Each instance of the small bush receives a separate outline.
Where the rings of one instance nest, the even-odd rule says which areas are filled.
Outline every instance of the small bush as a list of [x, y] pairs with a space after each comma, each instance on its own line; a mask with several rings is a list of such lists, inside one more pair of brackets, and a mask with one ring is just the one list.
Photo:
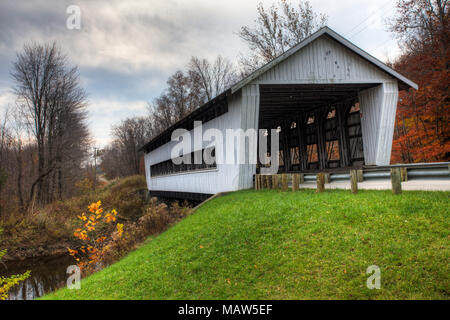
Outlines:
[[88, 206], [89, 212], [87, 216], [84, 212], [77, 218], [81, 221], [81, 226], [74, 231], [74, 236], [83, 242], [83, 245], [77, 250], [68, 248], [69, 254], [74, 257], [79, 268], [87, 272], [92, 272], [101, 266], [104, 253], [110, 250], [108, 242], [118, 241], [122, 237], [123, 231], [123, 224], [117, 223], [115, 225], [116, 231], [112, 233], [109, 241], [107, 236], [98, 231], [99, 227], [104, 227], [100, 229], [107, 229], [110, 224], [116, 222], [117, 212], [114, 208], [111, 212], [104, 212], [103, 208], [101, 208], [101, 200]]
[[150, 235], [157, 234], [165, 231], [168, 227], [187, 215], [190, 211], [190, 208], [186, 207], [181, 207], [178, 202], [172, 203], [170, 207], [163, 203], [158, 203], [157, 198], [152, 198], [149, 205], [145, 209], [144, 214], [135, 222], [125, 225], [123, 236], [119, 237], [117, 235], [117, 230], [111, 235], [111, 239], [106, 245], [101, 257], [102, 267], [104, 267], [118, 260], [134, 249], [135, 249], [137, 244], [145, 240]]

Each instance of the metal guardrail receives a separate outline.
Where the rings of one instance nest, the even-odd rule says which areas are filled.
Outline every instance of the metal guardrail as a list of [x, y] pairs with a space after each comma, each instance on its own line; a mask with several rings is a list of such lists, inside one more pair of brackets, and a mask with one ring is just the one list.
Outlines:
[[[405, 168], [408, 179], [423, 179], [444, 178], [450, 179], [450, 162], [443, 162], [439, 163], [428, 163], [406, 164], [399, 164], [387, 166], [366, 166], [361, 169], [363, 178], [364, 180], [379, 179], [390, 179], [391, 174], [390, 171], [391, 168]], [[330, 172], [330, 181], [350, 180], [350, 173], [342, 173], [344, 172], [334, 173]], [[317, 175], [312, 173], [306, 173], [303, 180], [311, 182], [316, 181]]]
[[390, 170], [388, 171], [368, 172], [364, 172], [363, 170], [363, 178], [366, 179], [380, 179], [384, 178], [389, 179], [391, 174], [390, 175]]
[[[403, 168], [408, 181], [410, 179], [430, 179], [439, 178], [450, 179], [450, 162], [443, 162], [441, 163], [429, 163], [407, 164], [400, 164], [387, 166], [373, 167], [363, 167], [362, 172], [362, 176], [364, 180], [379, 179], [390, 179], [391, 175], [391, 168]], [[330, 173], [330, 181], [343, 180], [350, 180], [350, 174], [342, 173], [335, 173], [337, 174]]]
[[[397, 195], [402, 193], [402, 182], [411, 181], [420, 181], [409, 185], [413, 187], [424, 183], [426, 185], [431, 184], [435, 186], [447, 186], [450, 179], [450, 163], [434, 163], [432, 164], [399, 165], [380, 167], [371, 167], [339, 169], [333, 173], [331, 170], [324, 172], [320, 172], [296, 173], [296, 172], [277, 174], [258, 174], [254, 175], [254, 185], [255, 190], [270, 189], [280, 189], [280, 182], [282, 191], [288, 191], [289, 187], [293, 191], [297, 191], [301, 188], [307, 188], [316, 187], [316, 192], [324, 192], [326, 189], [325, 185], [337, 181], [349, 181], [351, 191], [353, 194], [358, 193], [358, 183], [369, 181], [368, 185], [361, 185], [362, 188], [369, 186], [371, 180], [375, 182], [375, 186], [385, 188], [391, 185], [393, 194]], [[333, 187], [337, 187], [342, 187], [339, 183]], [[305, 182], [309, 184], [302, 187]], [[348, 169], [348, 173], [344, 171]]]
[[420, 163], [400, 164], [396, 164], [385, 166], [365, 166], [362, 168], [369, 169], [382, 169], [399, 168], [397, 167], [404, 168], [434, 168], [438, 167], [442, 168], [443, 167], [447, 168], [450, 164], [450, 162], [435, 162], [433, 163]]
[[[391, 168], [401, 168], [403, 171], [402, 175], [404, 175], [403, 179], [408, 180], [430, 179], [441, 180], [450, 180], [450, 162], [442, 162], [440, 163], [429, 163], [407, 164], [399, 164], [387, 166], [367, 166], [357, 169], [362, 178], [361, 181], [380, 180], [389, 180], [391, 177]], [[329, 176], [329, 182], [338, 181], [350, 181], [350, 169], [346, 172], [339, 168], [337, 173], [329, 172], [325, 173]], [[317, 173], [304, 173], [304, 182], [317, 182]], [[291, 172], [288, 175], [289, 184], [291, 177]]]
[[439, 169], [429, 170], [422, 170], [417, 169], [413, 170], [408, 170], [408, 177], [448, 177], [449, 175], [449, 171], [448, 169], [444, 169], [438, 170]]

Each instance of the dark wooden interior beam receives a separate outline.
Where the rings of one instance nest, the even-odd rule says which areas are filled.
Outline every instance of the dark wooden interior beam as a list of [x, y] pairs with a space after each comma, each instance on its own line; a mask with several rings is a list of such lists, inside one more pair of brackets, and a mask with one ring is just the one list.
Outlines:
[[306, 170], [308, 161], [307, 154], [307, 150], [306, 137], [305, 130], [307, 122], [308, 117], [304, 114], [306, 113], [302, 113], [298, 115], [296, 122], [296, 128], [298, 140], [299, 152], [300, 162], [300, 166], [301, 170]]
[[348, 116], [352, 105], [353, 104], [349, 103], [339, 105], [336, 109], [336, 115], [338, 120], [339, 140], [340, 162], [341, 167], [347, 167], [351, 166], [351, 155], [349, 143], [348, 122]]
[[324, 109], [323, 109], [315, 111], [315, 121], [318, 141], [317, 146], [319, 162], [319, 166], [321, 170], [327, 168], [327, 160], [326, 147], [325, 126], [325, 122], [328, 112], [328, 108]]

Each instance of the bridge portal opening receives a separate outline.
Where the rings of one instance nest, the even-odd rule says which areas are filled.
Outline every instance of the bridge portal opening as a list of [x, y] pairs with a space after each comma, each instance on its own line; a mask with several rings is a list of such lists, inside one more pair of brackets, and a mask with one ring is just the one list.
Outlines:
[[[364, 84], [300, 84], [260, 85], [260, 96], [259, 129], [277, 129], [280, 137], [279, 164], [279, 173], [286, 172], [309, 172], [345, 169], [364, 166], [364, 150], [361, 126], [361, 115], [358, 99], [359, 92], [379, 85], [379, 83], [368, 83]], [[260, 162], [257, 166], [257, 173], [261, 166]]]

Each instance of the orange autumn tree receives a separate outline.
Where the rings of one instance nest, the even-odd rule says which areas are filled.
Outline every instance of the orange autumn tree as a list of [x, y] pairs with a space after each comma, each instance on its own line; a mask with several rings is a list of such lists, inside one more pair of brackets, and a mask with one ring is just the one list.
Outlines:
[[108, 225], [117, 221], [117, 211], [114, 209], [109, 212], [105, 213], [101, 205], [101, 200], [88, 206], [89, 216], [84, 213], [77, 218], [82, 222], [82, 227], [75, 229], [74, 236], [86, 243], [77, 250], [68, 248], [69, 254], [74, 257], [80, 269], [85, 270], [94, 271], [102, 260], [102, 258], [109, 248], [108, 241], [116, 241], [122, 237], [123, 233], [123, 224], [116, 223], [115, 230], [112, 234], [109, 240], [107, 236], [99, 234], [98, 230], [99, 225], [104, 228]]
[[448, 123], [450, 113], [449, 106], [449, 78], [450, 54], [448, 48], [449, 18], [449, 4], [445, 1], [410, 0], [397, 2], [397, 10], [398, 14], [391, 22], [390, 28], [397, 36], [403, 49], [403, 54], [392, 66], [398, 71], [419, 84], [419, 89], [400, 92], [391, 162], [421, 162], [448, 161], [450, 157], [450, 129]]

